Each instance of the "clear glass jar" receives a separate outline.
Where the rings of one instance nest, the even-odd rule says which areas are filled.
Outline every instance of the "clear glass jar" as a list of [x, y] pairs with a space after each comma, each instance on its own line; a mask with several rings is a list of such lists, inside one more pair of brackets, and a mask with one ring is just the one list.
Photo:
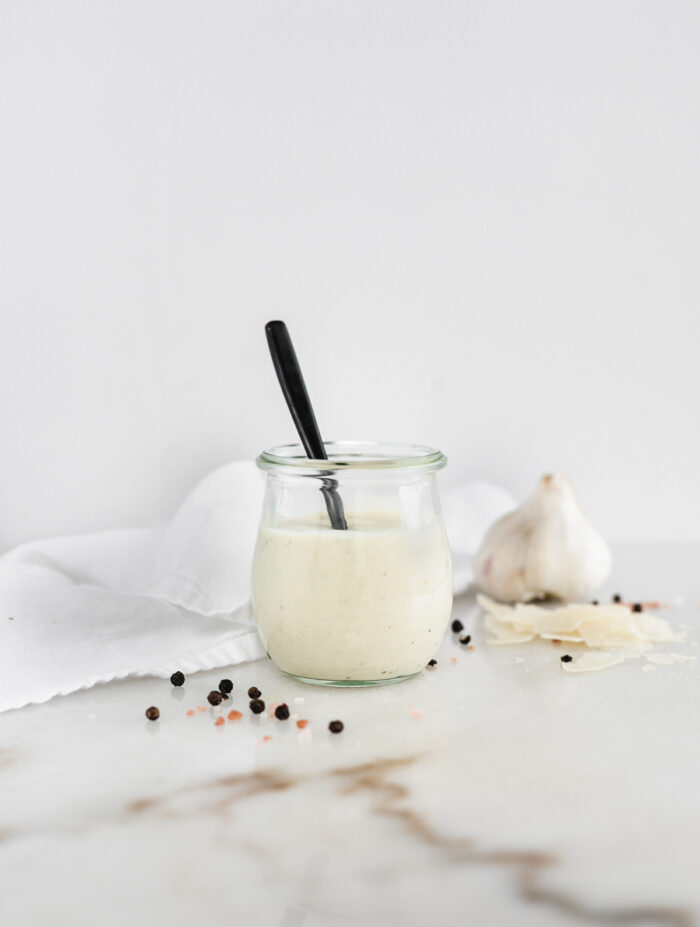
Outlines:
[[[265, 500], [253, 563], [252, 603], [259, 633], [270, 657], [283, 672], [305, 682], [339, 686], [372, 685], [400, 681], [422, 670], [440, 645], [450, 617], [452, 602], [452, 563], [440, 505], [436, 474], [447, 462], [441, 451], [422, 446], [334, 441], [325, 445], [329, 461], [308, 460], [301, 445], [280, 446], [261, 453], [256, 464], [267, 473]], [[347, 530], [338, 527], [344, 514]]]

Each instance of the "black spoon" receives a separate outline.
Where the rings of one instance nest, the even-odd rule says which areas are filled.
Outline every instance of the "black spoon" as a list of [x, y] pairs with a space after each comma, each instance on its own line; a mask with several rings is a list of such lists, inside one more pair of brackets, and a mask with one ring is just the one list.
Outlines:
[[[327, 455], [292, 342], [286, 324], [281, 321], [269, 321], [265, 327], [268, 344], [277, 376], [303, 446], [308, 457], [315, 460], [328, 460]], [[321, 487], [332, 528], [340, 530], [347, 530], [342, 501], [337, 488], [337, 481], [330, 478], [324, 478]]]

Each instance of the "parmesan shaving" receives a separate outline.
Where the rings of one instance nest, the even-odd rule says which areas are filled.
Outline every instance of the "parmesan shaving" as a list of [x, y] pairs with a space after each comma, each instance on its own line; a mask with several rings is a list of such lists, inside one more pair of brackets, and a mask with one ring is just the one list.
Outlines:
[[517, 630], [507, 624], [496, 619], [492, 616], [487, 614], [486, 619], [486, 627], [493, 636], [489, 642], [493, 644], [504, 644], [525, 643], [534, 639], [535, 633], [531, 632]]
[[685, 655], [673, 653], [664, 654], [658, 653], [646, 654], [646, 660], [650, 663], [658, 665], [686, 664], [695, 662], [696, 657], [692, 655]]
[[650, 653], [656, 643], [678, 642], [685, 639], [685, 632], [675, 631], [665, 619], [642, 612], [633, 612], [629, 606], [615, 603], [596, 605], [585, 603], [572, 603], [556, 606], [518, 603], [512, 606], [496, 602], [480, 593], [476, 598], [485, 613], [485, 626], [490, 635], [489, 643], [499, 645], [526, 643], [538, 637], [547, 640], [556, 640], [584, 646], [591, 649], [570, 662], [562, 663], [562, 669], [571, 673], [603, 669], [622, 662], [627, 658], [638, 658], [644, 655], [650, 663], [658, 665], [694, 662], [695, 656]]
[[590, 651], [585, 653], [575, 661], [568, 663], [562, 663], [562, 669], [568, 673], [577, 673], [601, 670], [623, 662], [625, 658], [625, 654], [602, 651]]

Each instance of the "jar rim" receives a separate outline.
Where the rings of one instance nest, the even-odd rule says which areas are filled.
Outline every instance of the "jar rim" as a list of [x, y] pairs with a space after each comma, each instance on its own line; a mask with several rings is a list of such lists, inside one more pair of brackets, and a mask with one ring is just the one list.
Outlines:
[[269, 471], [280, 469], [287, 471], [341, 472], [375, 470], [401, 470], [406, 469], [428, 471], [442, 469], [448, 460], [440, 450], [429, 446], [403, 443], [343, 440], [323, 442], [328, 456], [328, 460], [316, 460], [308, 458], [302, 445], [298, 443], [280, 445], [264, 450], [256, 459], [257, 467]]

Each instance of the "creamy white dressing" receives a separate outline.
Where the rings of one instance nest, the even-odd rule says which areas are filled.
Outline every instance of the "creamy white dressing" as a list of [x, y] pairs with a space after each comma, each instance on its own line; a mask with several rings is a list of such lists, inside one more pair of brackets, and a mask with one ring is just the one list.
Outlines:
[[260, 527], [253, 564], [252, 602], [259, 633], [272, 660], [284, 671], [305, 678], [344, 681], [382, 681], [419, 672], [434, 655], [445, 632], [452, 606], [452, 571], [448, 542], [442, 522], [437, 519], [422, 527], [406, 527], [395, 512], [346, 512], [349, 531], [332, 530], [317, 519], [296, 519], [274, 527]]

